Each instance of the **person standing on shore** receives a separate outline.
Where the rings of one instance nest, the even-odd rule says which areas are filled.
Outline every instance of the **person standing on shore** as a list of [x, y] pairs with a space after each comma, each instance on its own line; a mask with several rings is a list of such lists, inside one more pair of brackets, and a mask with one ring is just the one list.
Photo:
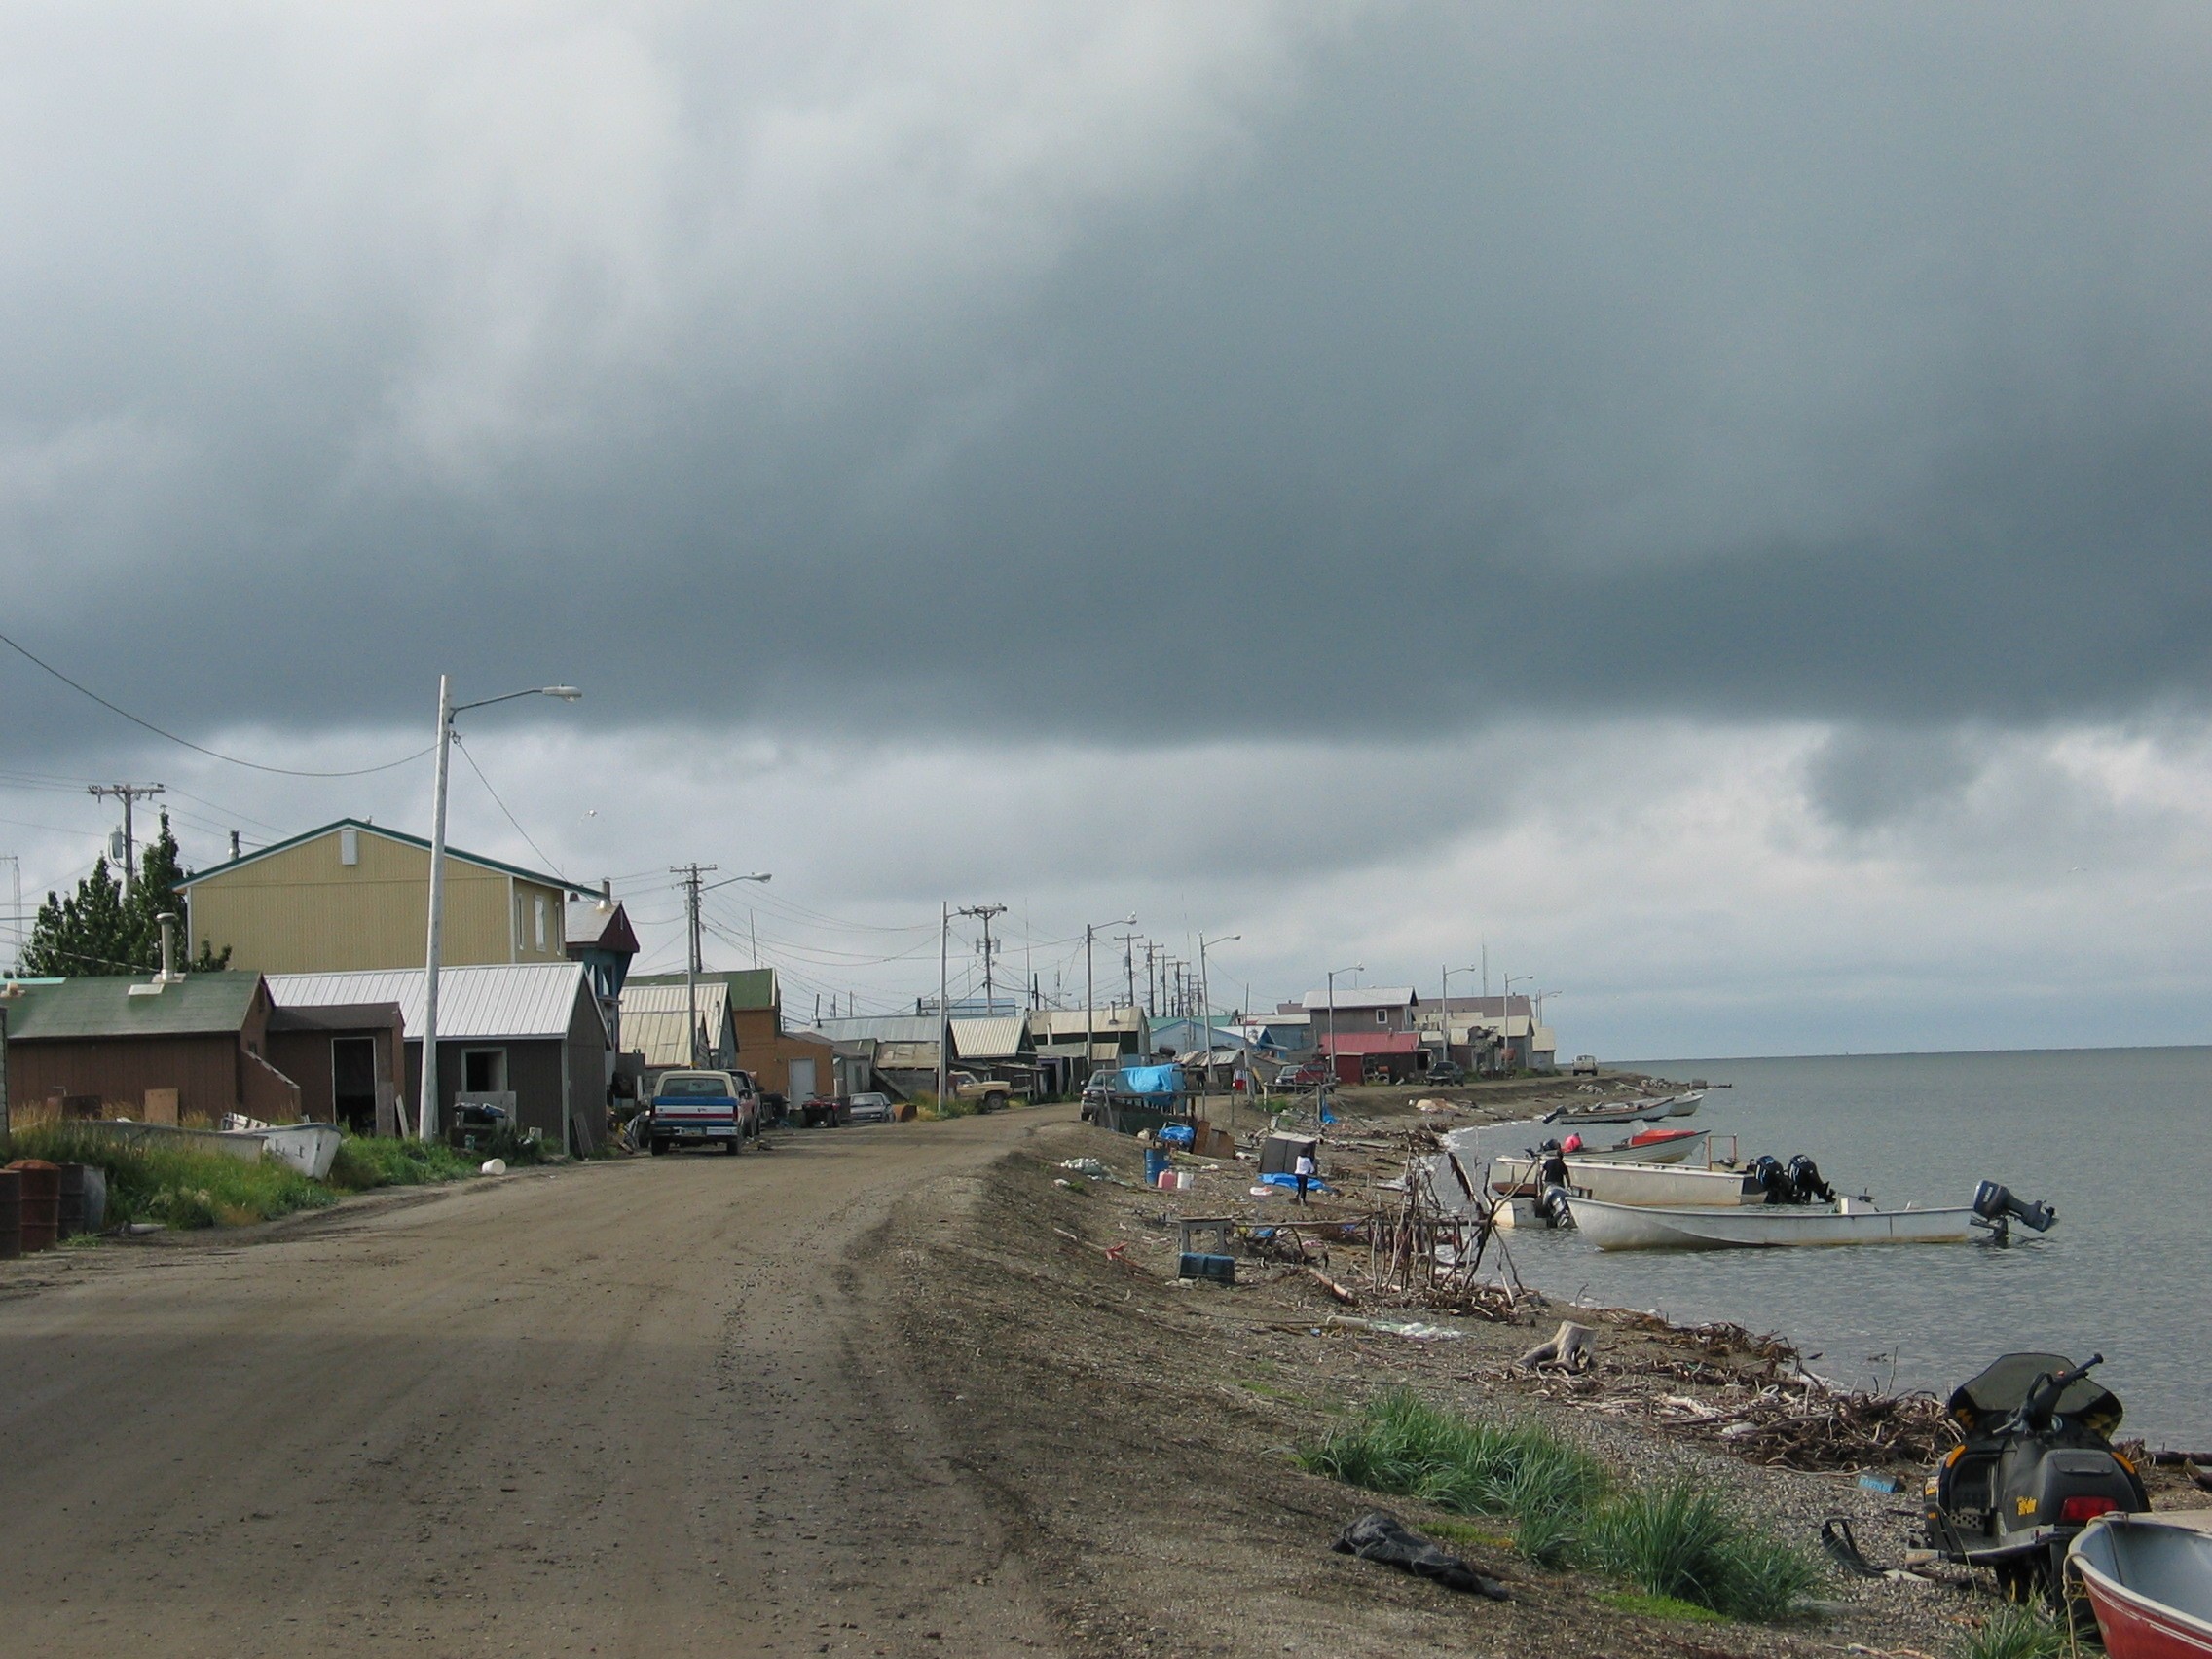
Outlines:
[[1303, 1207], [1309, 1207], [1308, 1195], [1309, 1182], [1317, 1175], [1317, 1166], [1310, 1151], [1303, 1150], [1297, 1156], [1294, 1165], [1297, 1202]]

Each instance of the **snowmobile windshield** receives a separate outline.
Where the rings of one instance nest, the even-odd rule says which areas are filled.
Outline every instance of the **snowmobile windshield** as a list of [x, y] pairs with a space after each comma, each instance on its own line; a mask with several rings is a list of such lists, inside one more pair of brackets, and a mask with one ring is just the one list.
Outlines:
[[[1946, 1405], [1950, 1416], [1969, 1433], [1993, 1431], [2002, 1420], [2019, 1409], [2040, 1378], [2072, 1368], [2072, 1361], [2060, 1353], [2022, 1352], [2003, 1356], [1953, 1393]], [[2107, 1437], [2121, 1421], [2121, 1402], [2091, 1379], [2083, 1378], [2067, 1386], [2054, 1406], [2056, 1413]]]

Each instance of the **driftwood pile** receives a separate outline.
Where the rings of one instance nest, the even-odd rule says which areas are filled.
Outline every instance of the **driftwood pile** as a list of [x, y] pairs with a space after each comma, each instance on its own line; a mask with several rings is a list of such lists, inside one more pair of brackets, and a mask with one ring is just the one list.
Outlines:
[[[1543, 1306], [1543, 1298], [1520, 1285], [1496, 1233], [1493, 1211], [1456, 1155], [1444, 1151], [1443, 1163], [1464, 1201], [1447, 1204], [1437, 1194], [1435, 1161], [1442, 1144], [1432, 1132], [1417, 1128], [1402, 1138], [1403, 1176], [1377, 1189], [1378, 1201], [1364, 1229], [1369, 1244], [1368, 1281], [1378, 1299], [1395, 1306], [1419, 1308], [1502, 1322], [1519, 1322], [1530, 1309]], [[1509, 1282], [1487, 1282], [1482, 1275], [1484, 1260], [1494, 1248]]]

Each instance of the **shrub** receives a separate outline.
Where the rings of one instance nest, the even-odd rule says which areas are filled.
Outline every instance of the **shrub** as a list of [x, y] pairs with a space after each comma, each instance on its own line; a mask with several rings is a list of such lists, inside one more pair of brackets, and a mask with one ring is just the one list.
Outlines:
[[1684, 1479], [1628, 1493], [1607, 1502], [1593, 1517], [1590, 1541], [1591, 1564], [1653, 1595], [1690, 1603], [1737, 1618], [1770, 1621], [1787, 1616], [1819, 1579], [1819, 1569], [1809, 1556], [1778, 1539], [1752, 1530], [1713, 1490]]
[[343, 1140], [328, 1176], [330, 1185], [344, 1191], [362, 1191], [393, 1185], [430, 1184], [462, 1178], [474, 1172], [477, 1165], [441, 1143], [403, 1137], [380, 1137], [348, 1135]]

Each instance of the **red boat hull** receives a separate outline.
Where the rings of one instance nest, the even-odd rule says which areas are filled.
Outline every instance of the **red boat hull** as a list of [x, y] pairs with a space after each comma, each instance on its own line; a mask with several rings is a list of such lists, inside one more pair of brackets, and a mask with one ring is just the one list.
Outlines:
[[2069, 1572], [2078, 1575], [2091, 1603], [2109, 1659], [2212, 1659], [2212, 1540], [2194, 1526], [2176, 1525], [2164, 1517], [2131, 1516], [2099, 1525], [2078, 1539], [2069, 1559]]

